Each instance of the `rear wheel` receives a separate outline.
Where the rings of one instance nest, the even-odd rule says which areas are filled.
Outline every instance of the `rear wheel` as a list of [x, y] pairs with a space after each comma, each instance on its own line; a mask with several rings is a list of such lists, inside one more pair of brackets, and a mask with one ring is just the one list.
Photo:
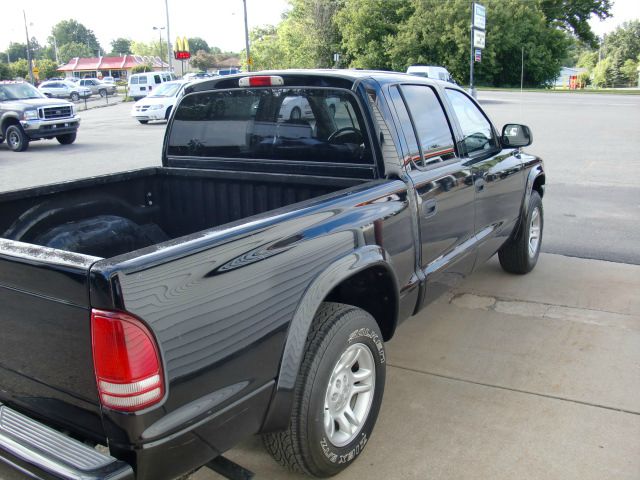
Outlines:
[[74, 92], [72, 92], [70, 96], [70, 99], [75, 102], [76, 101], [80, 100], [78, 99], [80, 98], [78, 93]]
[[385, 379], [385, 354], [380, 331], [376, 322], [370, 314], [356, 307], [334, 303], [324, 303], [317, 312], [305, 346], [305, 352], [294, 390], [294, 405], [288, 429], [282, 432], [265, 434], [263, 438], [266, 448], [279, 463], [291, 470], [319, 477], [335, 475], [347, 467], [360, 455], [369, 439], [377, 418], [383, 395]]
[[521, 225], [517, 235], [502, 246], [498, 253], [500, 263], [503, 269], [509, 273], [524, 274], [530, 272], [536, 265], [540, 252], [544, 222], [542, 201], [538, 192], [534, 190], [531, 194], [526, 217], [522, 218]]
[[66, 145], [74, 143], [76, 139], [77, 134], [75, 133], [71, 133], [67, 134], [56, 136], [57, 141], [62, 145]]
[[15, 125], [15, 124], [7, 127], [5, 131], [4, 136], [7, 140], [7, 144], [12, 151], [17, 152], [25, 151], [29, 145], [29, 139], [28, 137], [20, 125]]
[[99, 89], [99, 94], [101, 97], [105, 97], [107, 95], [107, 91], [105, 89], [101, 89], [100, 91]]

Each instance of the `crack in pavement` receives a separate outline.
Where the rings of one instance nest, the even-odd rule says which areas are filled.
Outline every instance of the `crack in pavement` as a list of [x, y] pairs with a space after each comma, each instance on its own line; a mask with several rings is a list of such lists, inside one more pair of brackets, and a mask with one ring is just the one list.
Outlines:
[[537, 392], [508, 387], [500, 385], [490, 384], [452, 376], [396, 365], [387, 362], [387, 366], [394, 368], [415, 373], [437, 377], [459, 382], [519, 393], [557, 400], [603, 409], [640, 416], [640, 411], [635, 411], [574, 399]]

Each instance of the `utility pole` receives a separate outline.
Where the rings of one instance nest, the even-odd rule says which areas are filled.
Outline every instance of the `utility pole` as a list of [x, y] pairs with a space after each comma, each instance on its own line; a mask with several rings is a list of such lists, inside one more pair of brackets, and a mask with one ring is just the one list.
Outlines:
[[247, 60], [247, 71], [251, 71], [251, 66], [252, 62], [250, 53], [249, 34], [248, 28], [247, 11], [246, 0], [243, 0], [244, 12], [245, 35], [246, 52]]
[[30, 43], [27, 25], [26, 16], [25, 10], [23, 10], [23, 13], [25, 29], [27, 45], [27, 57], [29, 69], [29, 74], [32, 85], [33, 84], [35, 83], [34, 78], [32, 62], [30, 48]]
[[[165, 27], [155, 27], [154, 25], [153, 30], [158, 30], [159, 34], [160, 55], [161, 63], [162, 64], [164, 60], [163, 59], [163, 51], [162, 36], [161, 31], [165, 29]], [[169, 53], [168, 51], [168, 55], [169, 57]]]
[[170, 37], [171, 39], [170, 30], [169, 13], [168, 0], [165, 0], [166, 19], [167, 39], [167, 52], [169, 71], [173, 71], [172, 60], [171, 50]]

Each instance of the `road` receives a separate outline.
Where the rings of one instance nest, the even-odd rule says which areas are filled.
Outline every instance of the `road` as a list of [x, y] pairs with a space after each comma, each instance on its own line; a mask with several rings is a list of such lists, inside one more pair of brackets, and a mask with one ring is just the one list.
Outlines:
[[636, 264], [640, 264], [640, 221], [640, 147], [640, 96], [552, 93], [480, 92], [479, 99], [498, 127], [508, 122], [529, 124], [534, 136], [534, 143], [528, 150], [541, 156], [545, 161], [548, 186], [544, 201], [546, 223], [542, 250], [546, 252], [578, 257]]

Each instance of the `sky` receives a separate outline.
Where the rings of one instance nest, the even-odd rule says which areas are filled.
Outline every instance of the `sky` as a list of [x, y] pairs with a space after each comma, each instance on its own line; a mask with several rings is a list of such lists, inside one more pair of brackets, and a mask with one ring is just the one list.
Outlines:
[[[40, 44], [44, 45], [54, 25], [62, 20], [73, 18], [95, 33], [102, 47], [110, 51], [110, 41], [120, 37], [146, 42], [158, 40], [158, 31], [153, 30], [153, 26], [166, 27], [165, 0], [90, 0], [86, 1], [70, 0], [0, 0], [0, 51], [5, 50], [11, 41], [25, 43], [26, 37], [22, 9], [26, 12], [29, 37], [35, 36]], [[217, 46], [224, 51], [241, 51], [245, 45], [243, 0], [167, 0], [169, 8], [170, 31], [172, 44], [177, 36], [200, 37], [206, 40], [210, 46]], [[266, 24], [277, 24], [288, 7], [287, 0], [247, 0], [247, 7], [249, 28]], [[166, 43], [166, 30], [162, 30], [162, 38]]]
[[[0, 0], [0, 51], [5, 50], [11, 41], [25, 43], [25, 34], [22, 10], [26, 12], [30, 38], [35, 36], [41, 45], [45, 44], [53, 26], [61, 20], [74, 18], [94, 32], [103, 48], [110, 49], [111, 40], [120, 37], [147, 42], [158, 39], [158, 32], [153, 30], [154, 26], [166, 26], [165, 0], [114, 0], [81, 2], [77, 0]], [[225, 51], [241, 51], [244, 47], [244, 25], [242, 0], [167, 0], [169, 7], [171, 41], [175, 40], [176, 36], [200, 37], [206, 40], [210, 46], [216, 46]], [[248, 19], [249, 27], [270, 24], [277, 24], [288, 7], [287, 0], [247, 0]], [[593, 31], [598, 35], [610, 32], [625, 21], [640, 18], [640, 0], [614, 0], [613, 17], [604, 21], [595, 18], [590, 21]], [[161, 33], [166, 42], [166, 29]]]

